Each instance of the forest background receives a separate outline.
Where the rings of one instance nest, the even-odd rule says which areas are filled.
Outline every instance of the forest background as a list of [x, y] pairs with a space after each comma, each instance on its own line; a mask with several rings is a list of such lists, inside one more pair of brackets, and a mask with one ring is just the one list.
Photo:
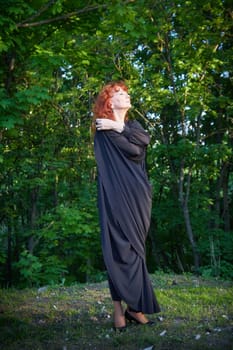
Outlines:
[[147, 169], [153, 188], [153, 205], [151, 226], [147, 242], [147, 258], [149, 271], [153, 273], [157, 270], [196, 273], [228, 279], [233, 278], [233, 152], [233, 132], [232, 73], [233, 65], [232, 34], [233, 14], [230, 1], [212, 0], [127, 0], [123, 1], [45, 0], [0, 0], [1, 9], [0, 22], [0, 202], [0, 285], [22, 287], [50, 284], [92, 281], [97, 282], [106, 278], [101, 250], [96, 195], [96, 179], [97, 173], [93, 150], [93, 136], [91, 131], [92, 107], [95, 97], [102, 85], [111, 80], [125, 80], [129, 87], [133, 107], [130, 112], [130, 117], [138, 119], [152, 136], [147, 155]]

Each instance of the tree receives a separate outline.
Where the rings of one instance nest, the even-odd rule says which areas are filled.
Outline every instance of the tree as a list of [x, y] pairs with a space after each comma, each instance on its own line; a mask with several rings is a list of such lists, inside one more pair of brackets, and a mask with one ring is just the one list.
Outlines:
[[1, 167], [0, 184], [1, 188], [0, 215], [0, 275], [3, 283], [20, 285], [79, 280], [99, 279], [104, 270], [101, 254], [96, 199], [96, 169], [93, 151], [93, 137], [91, 130], [92, 105], [96, 94], [104, 83], [111, 80], [124, 79], [129, 84], [134, 105], [129, 115], [137, 118], [151, 133], [151, 143], [148, 149], [148, 169], [154, 192], [151, 230], [148, 242], [148, 263], [151, 271], [158, 267], [180, 271], [192, 271], [229, 276], [232, 265], [231, 239], [232, 185], [232, 91], [230, 78], [232, 74], [231, 12], [229, 2], [217, 0], [205, 1], [201, 4], [197, 1], [127, 1], [115, 0], [109, 4], [103, 1], [40, 1], [27, 2], [8, 1], [8, 6], [2, 6], [0, 51], [2, 60], [1, 70], [0, 157]]

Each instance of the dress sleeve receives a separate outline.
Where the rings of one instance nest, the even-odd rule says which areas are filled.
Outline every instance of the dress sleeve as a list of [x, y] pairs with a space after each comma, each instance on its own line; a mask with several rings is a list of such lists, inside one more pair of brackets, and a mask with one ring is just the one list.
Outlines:
[[122, 133], [130, 142], [141, 146], [146, 146], [148, 145], [150, 141], [150, 137], [147, 131], [146, 132], [138, 121], [131, 121], [127, 123], [126, 123], [125, 127]]
[[118, 133], [114, 131], [109, 131], [108, 134], [110, 138], [111, 138], [113, 142], [129, 159], [137, 161], [143, 160], [145, 156], [145, 149], [148, 144], [150, 140], [149, 134], [145, 131], [139, 123], [135, 121], [126, 124], [123, 133]]

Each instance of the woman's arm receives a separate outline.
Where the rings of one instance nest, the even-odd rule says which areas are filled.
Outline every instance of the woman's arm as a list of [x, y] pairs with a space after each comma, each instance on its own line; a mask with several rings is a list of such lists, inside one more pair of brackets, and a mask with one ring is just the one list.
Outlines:
[[148, 133], [144, 130], [139, 122], [135, 121], [131, 121], [126, 123], [102, 118], [104, 119], [96, 119], [96, 131], [112, 130], [118, 133], [122, 133], [122, 135], [126, 137], [129, 141], [129, 142], [133, 143], [137, 145], [144, 146], [148, 145], [150, 141], [150, 137]]
[[125, 124], [124, 122], [116, 121], [110, 119], [104, 118], [100, 118], [96, 119], [96, 130], [99, 131], [109, 130], [113, 130], [119, 133], [120, 133], [124, 130]]
[[97, 136], [100, 131], [107, 131], [105, 135], [112, 140], [113, 143], [125, 154], [127, 158], [137, 161], [142, 160], [145, 155], [145, 148], [148, 144], [150, 140], [149, 134], [143, 129], [139, 122], [135, 121], [126, 122], [126, 124], [114, 121], [107, 119], [97, 120]]
[[142, 146], [146, 146], [148, 145], [150, 141], [150, 137], [147, 131], [146, 132], [138, 121], [128, 121], [130, 122], [126, 123], [124, 129], [122, 133], [131, 143]]
[[140, 160], [144, 158], [145, 152], [145, 145], [141, 145], [133, 143], [125, 136], [123, 135], [123, 131], [122, 133], [118, 133], [113, 131], [109, 131], [108, 133], [107, 131], [107, 135], [118, 148], [130, 159], [136, 160]]

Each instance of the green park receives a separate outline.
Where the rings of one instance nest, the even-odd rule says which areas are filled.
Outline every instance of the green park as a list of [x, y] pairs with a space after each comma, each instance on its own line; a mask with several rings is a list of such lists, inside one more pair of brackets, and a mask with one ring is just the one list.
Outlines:
[[[230, 0], [0, 0], [0, 286], [0, 349], [5, 350], [214, 350], [233, 350], [233, 333], [233, 77], [233, 8]], [[111, 81], [123, 81], [128, 85], [132, 106], [127, 117], [139, 121], [150, 136], [150, 143], [147, 148], [146, 167], [152, 190], [152, 204], [151, 221], [146, 244], [146, 261], [154, 290], [161, 306], [161, 313], [154, 315], [155, 323], [152, 327], [130, 324], [124, 334], [113, 332], [112, 305], [102, 253], [97, 194], [97, 167], [94, 154], [93, 103], [102, 86]]]

